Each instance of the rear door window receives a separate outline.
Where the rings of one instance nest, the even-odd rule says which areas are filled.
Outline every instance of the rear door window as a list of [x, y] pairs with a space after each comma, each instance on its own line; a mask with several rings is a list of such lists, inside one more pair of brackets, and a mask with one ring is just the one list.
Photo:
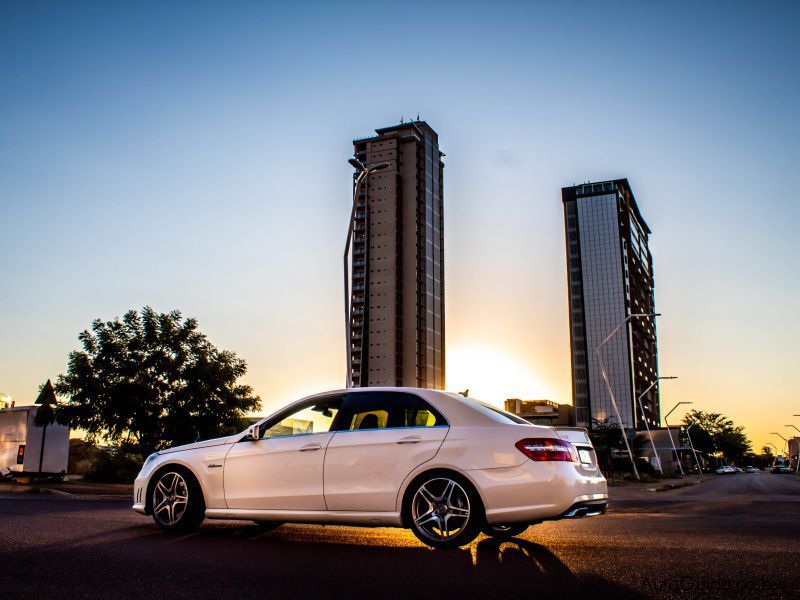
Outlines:
[[334, 430], [371, 430], [378, 429], [439, 426], [447, 424], [443, 417], [425, 401], [416, 395], [402, 392], [359, 392], [346, 395], [344, 404], [334, 426]]

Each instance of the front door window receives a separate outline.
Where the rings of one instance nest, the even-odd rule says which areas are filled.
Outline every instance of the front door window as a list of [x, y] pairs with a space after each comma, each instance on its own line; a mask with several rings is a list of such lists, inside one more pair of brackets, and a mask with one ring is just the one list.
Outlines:
[[329, 432], [341, 405], [341, 397], [326, 399], [321, 399], [293, 408], [263, 424], [261, 436], [262, 439], [296, 435], [307, 435]]

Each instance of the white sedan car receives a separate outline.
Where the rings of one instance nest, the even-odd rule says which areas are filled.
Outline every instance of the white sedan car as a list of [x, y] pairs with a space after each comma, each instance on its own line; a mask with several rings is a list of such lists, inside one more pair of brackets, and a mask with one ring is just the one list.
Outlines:
[[606, 511], [607, 488], [585, 429], [534, 426], [518, 417], [459, 394], [411, 388], [362, 388], [318, 394], [298, 401], [236, 435], [161, 451], [148, 457], [134, 484], [134, 511], [151, 515], [162, 529], [187, 531], [198, 527], [203, 519], [249, 519], [270, 527], [289, 522], [408, 527], [424, 543], [437, 548], [454, 548], [470, 543], [480, 532], [499, 537], [517, 536], [530, 525], [543, 521], [599, 515]]

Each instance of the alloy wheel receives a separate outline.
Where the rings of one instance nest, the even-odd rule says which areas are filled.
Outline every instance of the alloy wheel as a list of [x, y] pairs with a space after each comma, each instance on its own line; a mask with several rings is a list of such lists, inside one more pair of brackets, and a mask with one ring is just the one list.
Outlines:
[[188, 505], [189, 493], [186, 481], [181, 474], [174, 472], [168, 472], [160, 477], [154, 488], [152, 502], [154, 517], [164, 525], [171, 526], [179, 522], [186, 511]]
[[422, 535], [434, 541], [441, 542], [450, 540], [463, 531], [470, 519], [471, 510], [469, 497], [465, 489], [458, 482], [445, 477], [428, 480], [416, 492], [412, 500], [411, 515], [415, 525]]

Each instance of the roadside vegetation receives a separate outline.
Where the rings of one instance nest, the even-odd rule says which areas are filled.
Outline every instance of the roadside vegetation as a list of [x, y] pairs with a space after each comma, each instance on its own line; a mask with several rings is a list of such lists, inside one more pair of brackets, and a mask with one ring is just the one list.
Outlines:
[[[760, 454], [754, 453], [743, 427], [735, 424], [733, 420], [719, 413], [696, 410], [691, 410], [684, 418], [682, 425], [686, 428], [692, 425], [691, 440], [704, 465], [704, 469], [712, 470], [723, 464], [750, 465], [760, 468], [769, 467], [774, 461], [774, 456], [768, 447], [762, 448]], [[590, 434], [598, 456], [598, 460], [604, 473], [609, 480], [632, 479], [632, 468], [619, 427], [610, 421], [596, 421]], [[628, 439], [642, 481], [649, 481], [662, 477], [647, 459], [642, 456], [649, 443], [646, 434], [641, 432]], [[685, 429], [680, 444], [688, 445]], [[689, 470], [697, 472], [693, 460]]]
[[83, 349], [70, 353], [67, 373], [60, 375], [55, 386], [56, 394], [66, 399], [55, 408], [55, 420], [84, 431], [86, 440], [83, 445], [71, 442], [70, 472], [79, 473], [94, 481], [132, 481], [146, 456], [159, 449], [232, 434], [247, 426], [246, 413], [261, 409], [261, 400], [250, 387], [237, 381], [246, 373], [246, 363], [232, 352], [218, 349], [199, 331], [196, 319], [182, 318], [180, 311], [159, 314], [148, 306], [138, 312], [133, 310], [111, 321], [94, 320], [90, 329], [78, 335]]

